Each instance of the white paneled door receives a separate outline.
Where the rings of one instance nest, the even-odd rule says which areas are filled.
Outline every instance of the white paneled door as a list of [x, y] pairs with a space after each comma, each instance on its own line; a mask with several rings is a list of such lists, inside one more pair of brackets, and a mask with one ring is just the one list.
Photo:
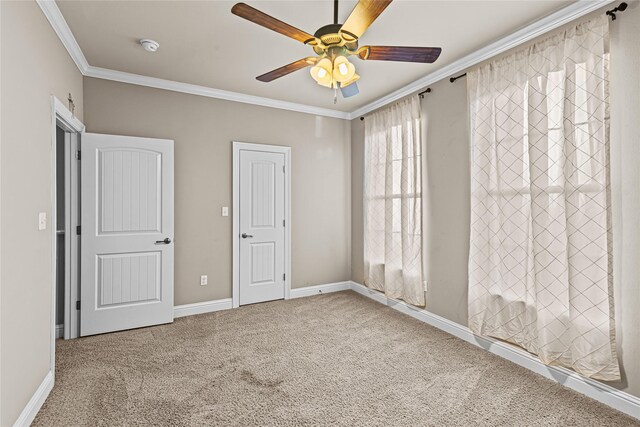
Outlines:
[[173, 141], [165, 140], [84, 133], [81, 140], [82, 153], [81, 160], [81, 301], [80, 328], [82, 336], [173, 322], [173, 262], [174, 258], [173, 239], [174, 224], [173, 211]]
[[239, 162], [239, 252], [239, 301], [240, 305], [272, 300], [285, 298], [285, 154], [281, 152], [273, 152], [246, 150], [241, 150]]

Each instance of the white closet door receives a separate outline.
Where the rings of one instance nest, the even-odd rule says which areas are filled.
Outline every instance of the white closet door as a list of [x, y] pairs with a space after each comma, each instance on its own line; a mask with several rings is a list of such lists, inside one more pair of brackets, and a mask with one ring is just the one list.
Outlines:
[[174, 220], [174, 188], [173, 141], [165, 140], [84, 133], [82, 137], [81, 176], [81, 317], [80, 327], [82, 336], [173, 322], [173, 289], [174, 253], [173, 244]]
[[285, 298], [285, 175], [284, 168], [286, 156], [282, 153], [260, 151], [240, 150], [240, 188], [239, 201], [240, 261], [239, 288], [241, 305]]

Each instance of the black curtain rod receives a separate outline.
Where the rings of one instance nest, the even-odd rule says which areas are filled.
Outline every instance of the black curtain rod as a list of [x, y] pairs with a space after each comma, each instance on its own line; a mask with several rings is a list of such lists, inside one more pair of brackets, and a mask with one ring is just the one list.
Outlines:
[[425, 90], [419, 93], [418, 92], [418, 96], [421, 98], [424, 98], [424, 94], [429, 93], [432, 91], [431, 88], [426, 88]]
[[628, 5], [626, 2], [623, 2], [615, 8], [610, 10], [606, 11], [606, 15], [610, 16], [612, 20], [616, 20], [616, 12], [621, 12], [627, 9]]
[[[616, 13], [619, 12], [625, 11], [629, 5], [625, 2], [621, 2], [616, 8], [606, 11], [606, 15], [610, 16], [612, 20], [616, 20]], [[461, 78], [466, 76], [466, 72], [458, 76], [452, 77], [448, 80], [452, 83]]]
[[[417, 94], [420, 98], [424, 98], [424, 94], [429, 93], [431, 93], [432, 89], [430, 88], [426, 88], [425, 90]], [[360, 119], [362, 121], [366, 118], [363, 116], [361, 116]]]
[[452, 77], [448, 80], [452, 83], [461, 78], [467, 75], [466, 74], [465, 72], [464, 74], [458, 75], [460, 76]]

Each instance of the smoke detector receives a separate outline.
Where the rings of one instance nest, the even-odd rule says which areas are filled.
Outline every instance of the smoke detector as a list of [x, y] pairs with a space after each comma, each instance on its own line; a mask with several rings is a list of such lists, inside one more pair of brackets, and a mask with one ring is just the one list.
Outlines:
[[143, 39], [139, 41], [139, 42], [147, 52], [155, 52], [157, 51], [159, 47], [159, 43], [153, 40], [149, 39]]

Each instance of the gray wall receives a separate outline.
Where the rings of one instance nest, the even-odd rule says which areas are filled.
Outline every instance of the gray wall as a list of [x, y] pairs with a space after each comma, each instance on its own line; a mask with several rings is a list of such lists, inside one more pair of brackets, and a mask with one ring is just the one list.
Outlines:
[[426, 125], [426, 154], [423, 164], [426, 180], [423, 215], [425, 228], [425, 269], [428, 289], [427, 310], [463, 325], [467, 326], [467, 263], [469, 251], [470, 216], [470, 173], [466, 89], [465, 81], [461, 80], [454, 84], [444, 81], [432, 86], [432, 92], [427, 95], [422, 102]]
[[[4, 2], [0, 3], [1, 26], [1, 115], [0, 180], [2, 200], [0, 210], [0, 260], [1, 266], [0, 349], [0, 426], [12, 425], [49, 371], [52, 306], [52, 234], [51, 185], [52, 159], [51, 94], [65, 101], [70, 91], [76, 100], [76, 115], [82, 119], [82, 77], [40, 9], [35, 2]], [[38, 212], [47, 212], [48, 230], [38, 232]]]
[[[622, 363], [623, 381], [610, 385], [640, 397], [640, 335], [636, 326], [640, 323], [640, 285], [640, 167], [640, 80], [637, 75], [640, 66], [640, 2], [634, 1], [624, 13], [611, 26], [611, 153], [612, 203], [614, 234], [614, 279], [618, 354]], [[425, 169], [426, 189], [423, 200], [426, 239], [425, 252], [426, 276], [428, 283], [426, 310], [463, 325], [467, 326], [467, 274], [470, 214], [470, 173], [466, 82], [462, 79], [453, 84], [445, 80], [431, 86], [433, 90], [422, 102], [423, 111], [427, 124]], [[356, 119], [351, 122], [352, 178], [352, 280], [362, 284], [363, 273], [362, 206], [362, 189], [364, 130], [363, 122]]]
[[361, 284], [364, 283], [364, 264], [363, 205], [364, 153], [364, 121], [357, 118], [351, 121], [351, 143], [352, 197], [351, 201], [352, 219], [351, 237], [352, 245], [351, 280]]
[[[84, 78], [85, 124], [89, 132], [175, 139], [175, 304], [184, 304], [231, 297], [232, 277], [232, 217], [220, 217], [220, 207], [232, 205], [232, 141], [292, 146], [292, 288], [350, 280], [351, 174], [349, 122], [342, 120], [195, 96], [90, 78]], [[200, 286], [199, 277], [204, 274], [209, 275], [209, 286]]]

